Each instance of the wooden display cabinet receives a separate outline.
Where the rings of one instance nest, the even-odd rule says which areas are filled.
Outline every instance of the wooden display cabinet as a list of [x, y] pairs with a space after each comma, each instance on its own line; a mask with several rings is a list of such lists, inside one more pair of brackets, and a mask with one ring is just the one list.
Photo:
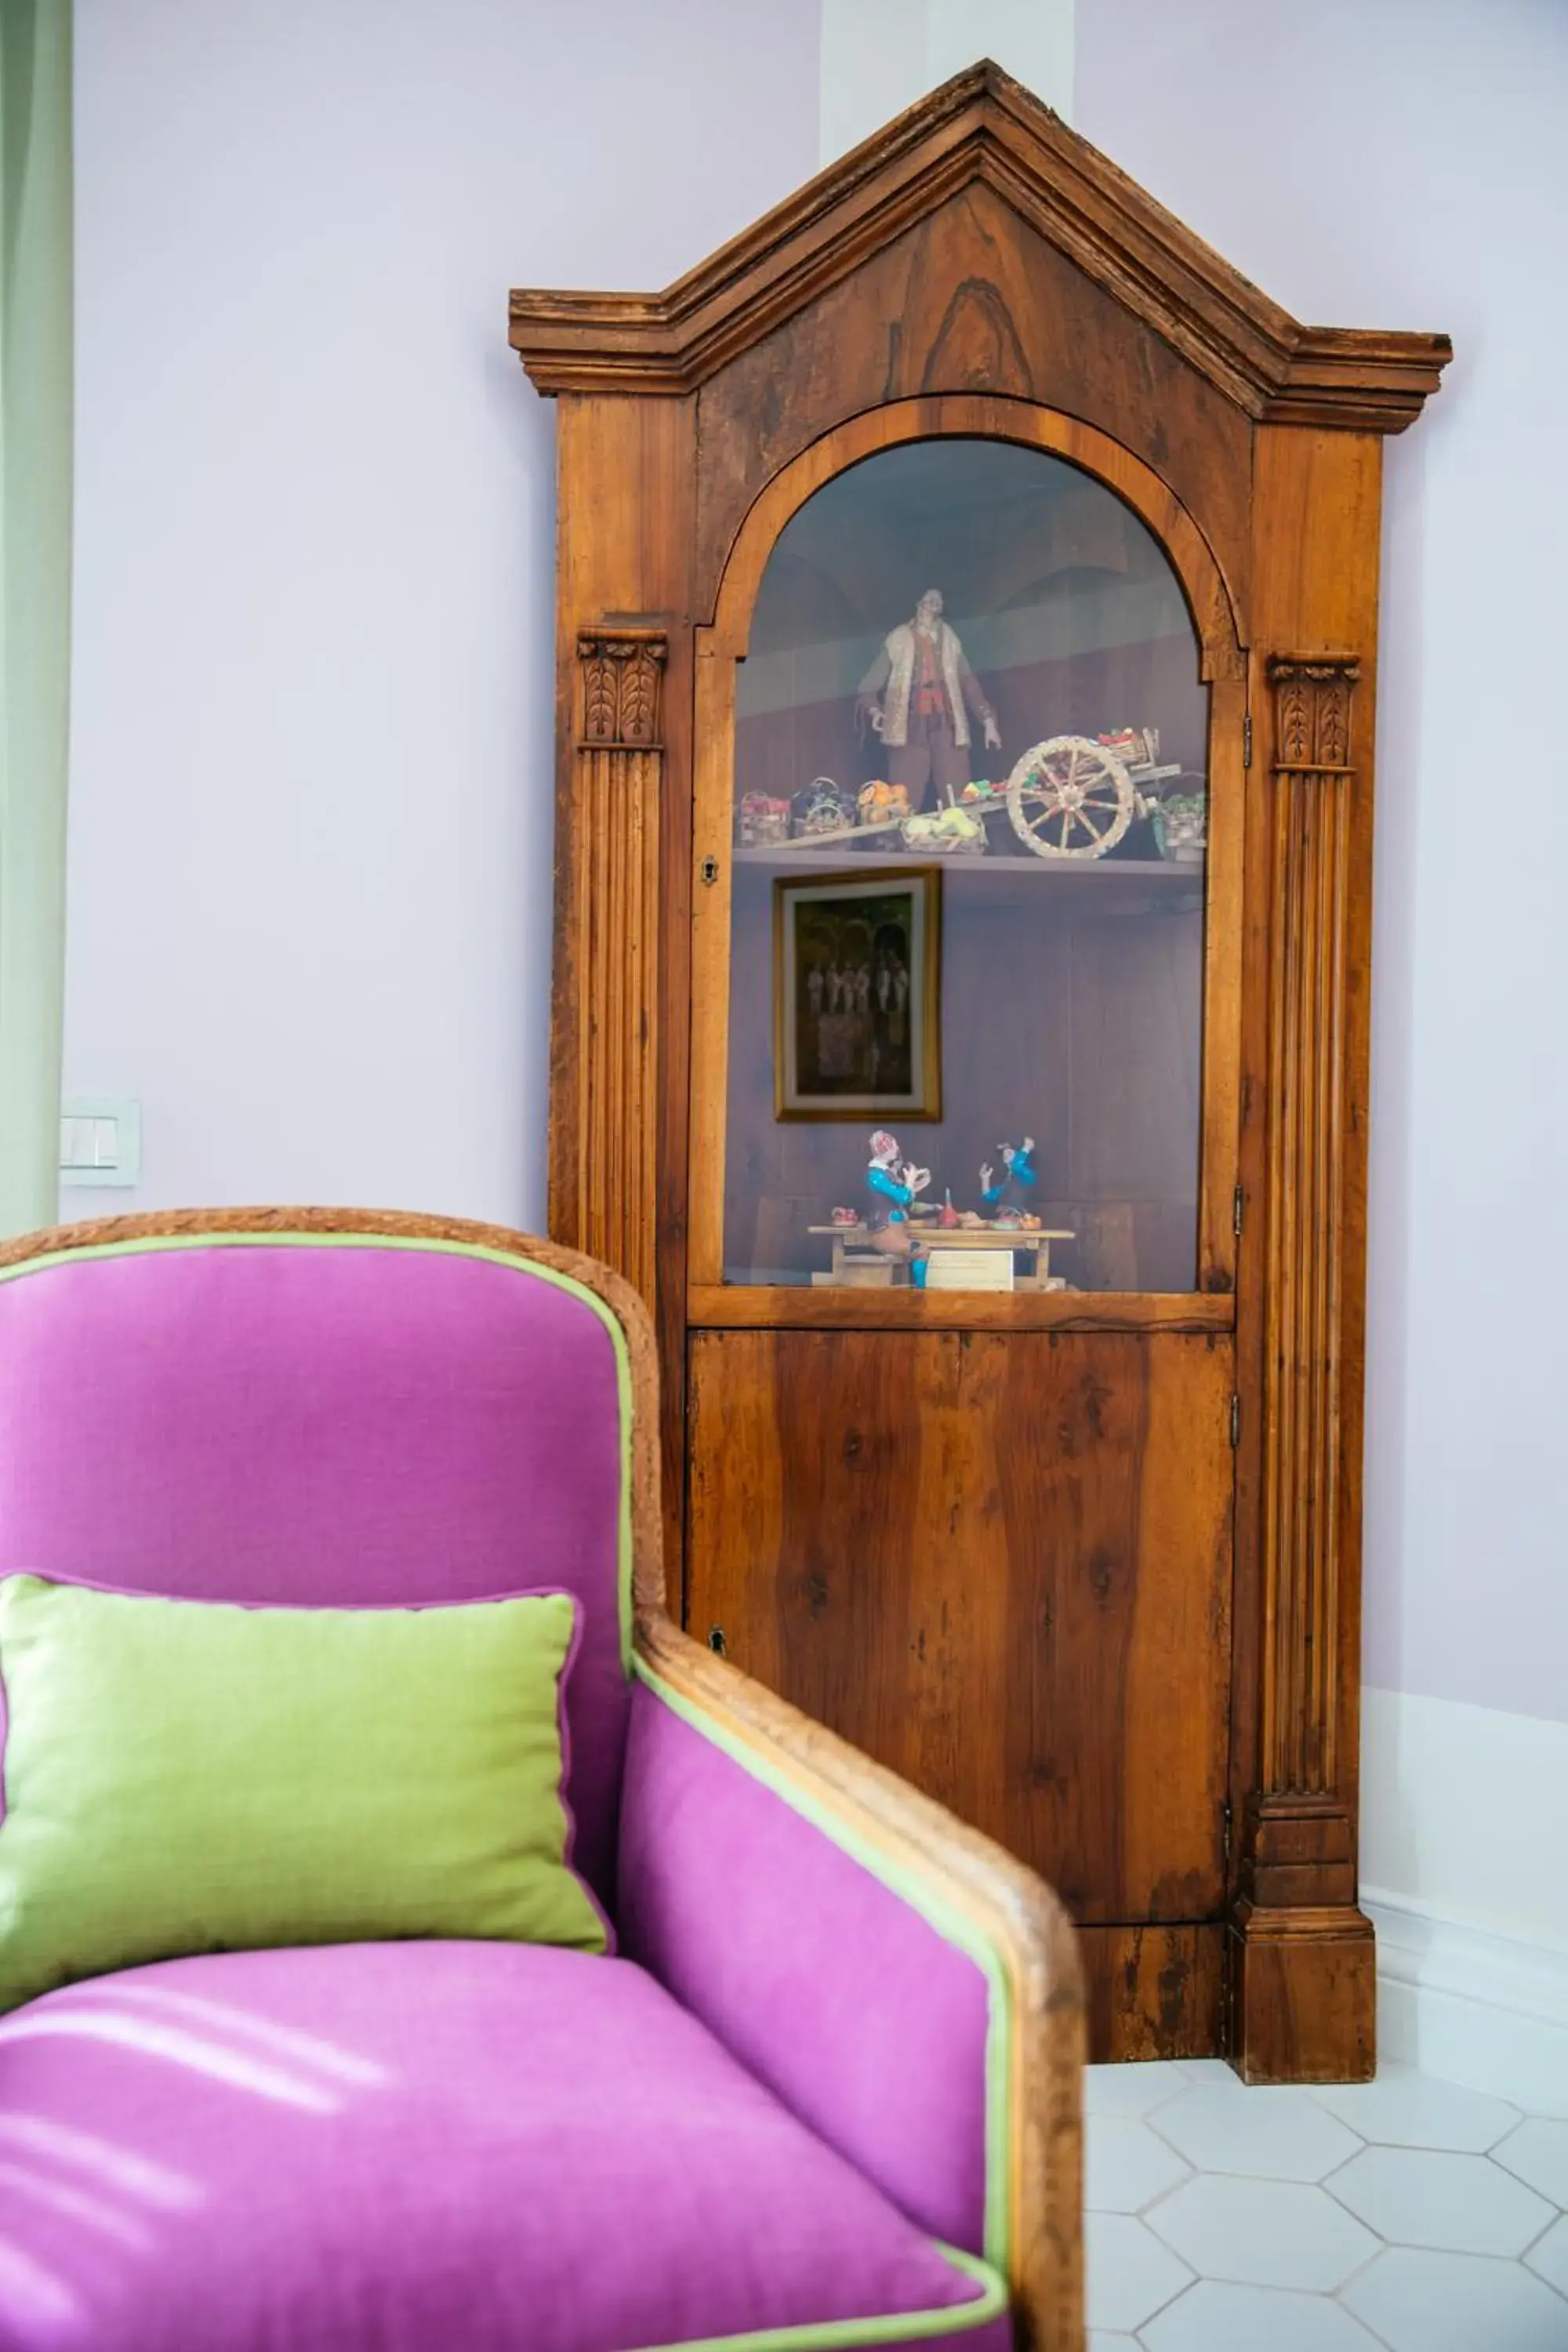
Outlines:
[[[1444, 336], [1301, 328], [992, 65], [958, 76], [662, 295], [514, 293], [510, 335], [534, 383], [559, 399], [559, 743], [550, 1231], [627, 1273], [655, 1307], [663, 1357], [668, 1570], [692, 1630], [1027, 1859], [1059, 1888], [1079, 1925], [1099, 2057], [1228, 2053], [1247, 2080], [1357, 2078], [1373, 2068], [1373, 1930], [1356, 1903], [1359, 1574], [1370, 877], [1382, 437], [1414, 422], [1450, 352]], [[1053, 1236], [1047, 1257], [984, 1234], [1015, 1282], [919, 1287], [896, 1233], [834, 1255], [830, 1213], [864, 1207], [868, 1133], [883, 1128], [976, 1213], [980, 1161], [1032, 1135], [1034, 1182], [1016, 1200]], [[936, 843], [858, 795], [897, 772], [951, 829]], [[972, 677], [940, 632], [895, 635], [935, 585]], [[942, 913], [916, 938], [911, 896], [935, 868]], [[803, 1095], [786, 1100], [777, 1058], [786, 1023]], [[920, 1073], [927, 988], [941, 1084]], [[837, 898], [782, 887], [815, 876], [851, 886]]]

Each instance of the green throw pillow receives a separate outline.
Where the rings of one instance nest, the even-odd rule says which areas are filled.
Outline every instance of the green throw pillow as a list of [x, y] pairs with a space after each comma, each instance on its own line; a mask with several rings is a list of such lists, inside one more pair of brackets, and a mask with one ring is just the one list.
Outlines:
[[605, 1927], [568, 1863], [558, 1692], [574, 1639], [574, 1601], [558, 1593], [417, 1610], [258, 1608], [116, 1594], [16, 1575], [0, 1580], [0, 1675], [7, 1712], [0, 1834], [0, 2011], [81, 1977], [178, 1955], [237, 1948], [418, 1937], [506, 1938], [604, 1951]]

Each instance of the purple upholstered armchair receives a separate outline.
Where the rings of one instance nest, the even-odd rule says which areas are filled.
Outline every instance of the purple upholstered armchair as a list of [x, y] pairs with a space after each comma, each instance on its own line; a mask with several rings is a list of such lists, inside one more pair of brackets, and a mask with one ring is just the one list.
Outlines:
[[484, 1598], [545, 1582], [572, 1590], [586, 1622], [565, 1696], [576, 1860], [616, 1927], [614, 1957], [496, 1941], [363, 1944], [177, 1958], [54, 1991], [0, 2019], [0, 2352], [626, 2352], [693, 2344], [752, 2352], [918, 2343], [967, 2352], [1079, 2346], [1079, 1987], [1074, 1941], [1052, 1896], [1025, 1869], [677, 1631], [662, 1610], [655, 1371], [647, 1315], [622, 1281], [573, 1254], [489, 1227], [328, 1211], [135, 1218], [32, 1237], [0, 1253], [0, 1567], [157, 1593], [270, 1604], [405, 1605]]

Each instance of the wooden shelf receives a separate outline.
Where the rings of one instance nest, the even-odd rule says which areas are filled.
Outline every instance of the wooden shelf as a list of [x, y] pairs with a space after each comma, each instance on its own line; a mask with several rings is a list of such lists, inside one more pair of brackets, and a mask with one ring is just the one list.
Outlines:
[[781, 870], [839, 867], [847, 856], [858, 866], [864, 861], [868, 879], [875, 878], [879, 865], [940, 864], [945, 871], [984, 878], [1029, 876], [1100, 882], [1117, 877], [1157, 887], [1203, 886], [1205, 864], [1110, 857], [1095, 860], [1045, 859], [1025, 852], [1015, 855], [931, 854], [916, 849], [872, 853], [847, 852], [834, 843], [820, 848], [792, 841], [784, 844], [734, 847], [732, 854], [736, 865], [771, 866]]

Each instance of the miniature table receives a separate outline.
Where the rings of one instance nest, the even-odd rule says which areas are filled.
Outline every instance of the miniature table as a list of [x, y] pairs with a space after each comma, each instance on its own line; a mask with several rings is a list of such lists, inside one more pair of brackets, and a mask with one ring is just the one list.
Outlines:
[[[1054, 1239], [1074, 1240], [1077, 1234], [1066, 1229], [1001, 1227], [989, 1223], [978, 1226], [941, 1227], [929, 1220], [912, 1220], [911, 1234], [927, 1253], [955, 1248], [1023, 1253], [1034, 1258], [1033, 1270], [1022, 1277], [1019, 1286], [1039, 1290], [1066, 1288], [1065, 1280], [1049, 1273], [1049, 1245]], [[861, 1221], [853, 1224], [811, 1225], [808, 1234], [831, 1238], [834, 1245], [831, 1270], [811, 1276], [814, 1287], [890, 1280], [896, 1265], [909, 1263], [871, 1250], [871, 1230]], [[868, 1275], [870, 1268], [887, 1268], [886, 1274]]]

